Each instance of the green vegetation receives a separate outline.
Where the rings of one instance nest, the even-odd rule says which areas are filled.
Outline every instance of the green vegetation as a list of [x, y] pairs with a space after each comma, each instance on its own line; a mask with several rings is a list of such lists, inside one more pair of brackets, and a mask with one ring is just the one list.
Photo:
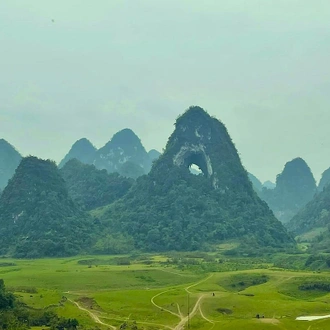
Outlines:
[[97, 224], [93, 223], [91, 218], [78, 209], [69, 196], [65, 184], [54, 162], [41, 160], [35, 157], [25, 157], [17, 169], [15, 174], [0, 197], [0, 254], [12, 254], [18, 257], [26, 257], [31, 258], [47, 256], [54, 256], [73, 255], [88, 249], [91, 245], [91, 234], [97, 230]]
[[[106, 169], [108, 173], [119, 172], [121, 175], [134, 178], [134, 179], [141, 175], [149, 172], [152, 162], [149, 156], [137, 135], [130, 129], [126, 128], [116, 133], [103, 147], [96, 151], [95, 157], [93, 163], [97, 169]], [[125, 166], [124, 164], [128, 162]]]
[[288, 228], [296, 234], [300, 234], [305, 233], [313, 229], [318, 228], [327, 227], [329, 223], [330, 217], [330, 208], [329, 204], [330, 198], [330, 186], [328, 185], [309, 202], [288, 224]]
[[330, 168], [329, 168], [323, 172], [322, 175], [321, 179], [318, 186], [318, 191], [321, 192], [330, 182]]
[[[88, 256], [54, 259], [21, 260], [9, 259], [5, 261], [9, 265], [0, 269], [0, 277], [5, 280], [7, 288], [4, 295], [13, 307], [10, 312], [18, 306], [29, 314], [23, 326], [9, 329], [23, 329], [29, 326], [47, 326], [53, 329], [60, 329], [61, 322], [72, 322], [78, 322], [77, 329], [132, 329], [136, 330], [171, 329], [187, 328], [188, 322], [187, 313], [189, 309], [189, 327], [196, 330], [225, 329], [269, 329], [306, 330], [306, 323], [294, 320], [298, 315], [329, 315], [330, 279], [329, 273], [317, 273], [275, 268], [270, 258], [229, 258], [221, 254], [200, 252], [196, 251], [161, 255], [142, 254], [115, 256]], [[330, 325], [330, 318], [309, 323], [314, 329], [327, 329]], [[220, 267], [215, 271], [209, 272], [205, 265]], [[240, 271], [244, 263], [245, 269]], [[255, 318], [258, 313], [260, 318]]]
[[36, 326], [46, 326], [53, 330], [76, 330], [79, 323], [76, 319], [67, 319], [60, 317], [51, 309], [32, 309], [30, 308], [15, 297], [13, 293], [7, 291], [5, 287], [3, 279], [0, 279], [0, 329], [12, 330], [25, 329], [29, 329]]
[[275, 189], [271, 189], [263, 188], [260, 195], [262, 199], [264, 199], [277, 217], [284, 223], [288, 222], [296, 213], [312, 199], [317, 191], [315, 180], [310, 169], [304, 160], [300, 158], [296, 158], [291, 161], [286, 163], [282, 173], [277, 176]]
[[[233, 144], [224, 125], [216, 119], [211, 117], [200, 107], [192, 107], [177, 119], [175, 130], [169, 139], [165, 151], [155, 163], [148, 175], [140, 177], [125, 196], [99, 213], [98, 217], [104, 225], [104, 233], [124, 233], [134, 239], [135, 248], [146, 251], [157, 251], [210, 249], [211, 245], [233, 238], [239, 238], [245, 244], [243, 250], [249, 247], [248, 253], [258, 251], [258, 247], [263, 246], [274, 248], [282, 248], [295, 243], [282, 225], [273, 215], [266, 204], [262, 202], [254, 191]], [[205, 175], [192, 175], [189, 171], [190, 164], [197, 164]]]
[[330, 278], [317, 274], [313, 276], [298, 276], [290, 278], [286, 282], [282, 284], [279, 290], [280, 293], [296, 298], [309, 300], [310, 299], [316, 298], [327, 295], [330, 291]]
[[90, 141], [85, 138], [82, 138], [74, 143], [68, 153], [59, 164], [59, 168], [62, 168], [68, 161], [72, 159], [76, 159], [82, 163], [85, 164], [92, 164], [95, 157], [96, 149], [92, 144]]
[[227, 290], [232, 291], [242, 291], [251, 286], [258, 285], [265, 283], [268, 281], [268, 276], [264, 274], [258, 274], [254, 273], [250, 274], [246, 273], [241, 273], [238, 275], [233, 275], [227, 278], [223, 278], [223, 280], [218, 284]]
[[83, 164], [76, 159], [70, 159], [63, 167], [60, 171], [61, 174], [66, 183], [68, 190], [70, 196], [77, 205], [82, 209], [89, 210], [109, 204], [124, 196], [133, 184], [133, 179], [122, 177], [117, 173], [108, 174], [106, 170], [97, 170], [94, 165], [89, 165]]

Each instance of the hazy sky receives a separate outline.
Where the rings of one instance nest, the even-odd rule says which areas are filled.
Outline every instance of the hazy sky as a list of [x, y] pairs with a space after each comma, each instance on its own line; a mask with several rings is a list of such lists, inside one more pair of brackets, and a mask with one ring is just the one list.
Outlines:
[[147, 150], [155, 148], [161, 151], [173, 129], [175, 118], [191, 105], [200, 105], [225, 124], [240, 154], [244, 166], [262, 180], [274, 180], [286, 162], [298, 156], [306, 160], [318, 180], [324, 170], [330, 166], [330, 0], [213, 0], [94, 0], [59, 0], [55, 1], [35, 0], [1, 0], [0, 5], [0, 136], [12, 144], [24, 155], [31, 154], [60, 161], [77, 139], [86, 137], [97, 147], [101, 147], [119, 130], [129, 126], [140, 137]]

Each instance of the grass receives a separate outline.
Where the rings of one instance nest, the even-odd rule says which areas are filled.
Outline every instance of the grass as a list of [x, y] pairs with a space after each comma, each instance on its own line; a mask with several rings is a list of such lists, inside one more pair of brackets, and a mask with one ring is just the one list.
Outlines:
[[[59, 315], [70, 318], [77, 318], [86, 329], [100, 328], [105, 329], [110, 328], [95, 322], [87, 311], [79, 309], [75, 303], [93, 313], [104, 323], [119, 328], [122, 323], [136, 321], [138, 327], [146, 330], [174, 328], [187, 315], [188, 309], [190, 314], [190, 329], [203, 330], [230, 329], [307, 329], [309, 325], [311, 330], [330, 328], [330, 319], [308, 322], [296, 321], [295, 317], [303, 315], [323, 315], [330, 314], [330, 294], [324, 291], [313, 290], [305, 291], [299, 289], [300, 284], [319, 282], [330, 283], [330, 275], [325, 272], [320, 274], [311, 272], [285, 270], [272, 268], [272, 264], [264, 260], [243, 258], [230, 259], [222, 257], [221, 264], [218, 257], [212, 254], [210, 258], [195, 253], [196, 264], [183, 265], [182, 263], [172, 264], [168, 262], [168, 257], [163, 255], [123, 256], [130, 259], [130, 265], [116, 265], [116, 257], [104, 256], [89, 256], [55, 259], [22, 260], [4, 259], [0, 271], [0, 276], [22, 301], [33, 308], [54, 308]], [[255, 314], [264, 315], [264, 318], [257, 319]], [[190, 259], [195, 256], [191, 254], [183, 256]], [[209, 272], [212, 267], [218, 271]], [[214, 260], [209, 263], [204, 260]], [[199, 300], [200, 305], [195, 306]]]

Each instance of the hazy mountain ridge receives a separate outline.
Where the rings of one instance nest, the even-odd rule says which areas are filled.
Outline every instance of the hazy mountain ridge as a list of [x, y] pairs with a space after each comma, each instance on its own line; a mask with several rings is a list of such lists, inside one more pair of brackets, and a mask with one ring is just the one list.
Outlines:
[[[133, 237], [137, 248], [160, 251], [165, 250], [185, 250], [201, 248], [206, 242], [213, 243], [229, 238], [240, 237], [251, 245], [255, 244], [273, 246], [282, 246], [288, 243], [292, 243], [292, 239], [281, 224], [274, 216], [265, 203], [261, 201], [254, 191], [233, 144], [224, 125], [216, 119], [211, 117], [201, 107], [192, 107], [176, 120], [175, 130], [169, 139], [165, 151], [154, 164], [149, 174], [138, 179], [128, 194], [105, 211], [101, 218], [103, 222], [107, 221], [111, 229], [119, 232], [123, 232]], [[203, 172], [205, 176], [194, 176], [189, 171], [190, 164], [197, 164]]]
[[[150, 160], [148, 154], [142, 144], [140, 140], [137, 136], [132, 130], [128, 129], [124, 129], [116, 133], [108, 143], [97, 151], [94, 159], [93, 164], [99, 169], [106, 169], [109, 173], [116, 172], [121, 173], [123, 165], [128, 161], [136, 165], [143, 170], [139, 173], [146, 174], [150, 169]], [[136, 171], [139, 171], [138, 167]]]
[[248, 177], [252, 184], [255, 191], [258, 193], [259, 197], [263, 197], [261, 193], [263, 188], [269, 189], [273, 189], [277, 186], [274, 183], [268, 180], [263, 183], [254, 175], [252, 173], [248, 172]]
[[263, 187], [262, 183], [261, 182], [256, 176], [249, 172], [248, 173], [248, 177], [252, 184], [255, 191], [257, 192], [261, 192], [261, 191]]
[[7, 184], [9, 179], [11, 179], [14, 174], [16, 169], [21, 161], [22, 157], [18, 151], [9, 143], [5, 140], [4, 139], [0, 139], [0, 191], [4, 189], [5, 188]]
[[92, 164], [95, 157], [96, 150], [97, 150], [89, 140], [85, 138], [82, 138], [74, 143], [69, 151], [59, 164], [59, 168], [61, 168], [71, 159], [76, 159], [85, 164]]
[[116, 172], [123, 176], [136, 179], [138, 177], [149, 172], [153, 161], [161, 155], [157, 150], [153, 149], [147, 153], [138, 136], [130, 129], [126, 128], [116, 133], [104, 146], [97, 150], [88, 139], [83, 138], [75, 142], [68, 153], [60, 163], [58, 167], [62, 167], [71, 159], [77, 159], [84, 164], [95, 165], [96, 168], [101, 170], [105, 169], [108, 173], [112, 173]]
[[330, 185], [327, 185], [323, 190], [314, 197], [311, 201], [307, 203], [305, 207], [298, 212], [288, 223], [287, 226], [288, 229], [296, 234], [301, 234], [307, 232], [312, 229], [320, 227], [327, 227], [330, 223]]
[[330, 168], [329, 168], [325, 170], [322, 174], [318, 187], [318, 191], [322, 192], [321, 191], [330, 183]]
[[278, 175], [276, 179], [276, 187], [273, 189], [264, 188], [261, 193], [261, 198], [265, 200], [278, 219], [285, 223], [289, 221], [294, 215], [312, 199], [317, 191], [315, 180], [309, 167], [305, 161], [301, 158], [295, 158], [285, 164], [284, 168], [281, 174]]

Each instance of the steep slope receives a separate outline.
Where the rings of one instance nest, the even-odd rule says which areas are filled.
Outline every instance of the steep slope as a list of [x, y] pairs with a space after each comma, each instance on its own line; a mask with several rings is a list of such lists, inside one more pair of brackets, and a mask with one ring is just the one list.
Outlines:
[[15, 171], [21, 160], [22, 156], [18, 153], [14, 147], [5, 140], [4, 139], [0, 139], [0, 190], [2, 190], [7, 184], [9, 179], [14, 175]]
[[160, 157], [161, 153], [158, 151], [154, 149], [151, 149], [148, 153], [149, 158], [152, 162], [156, 160]]
[[248, 172], [248, 177], [252, 184], [254, 189], [257, 193], [261, 192], [261, 191], [263, 187], [263, 186], [261, 182], [257, 177], [252, 174], [253, 173]]
[[92, 164], [95, 157], [96, 149], [88, 139], [84, 138], [82, 138], [74, 143], [68, 153], [59, 164], [59, 168], [62, 168], [70, 159], [74, 159], [74, 158], [85, 164]]
[[60, 171], [62, 176], [65, 181], [68, 188], [69, 194], [74, 201], [83, 209], [89, 210], [109, 204], [122, 197], [126, 194], [134, 182], [133, 179], [122, 177], [117, 173], [108, 174], [106, 170], [97, 170], [94, 165], [83, 164], [76, 159], [72, 159], [67, 162]]
[[330, 183], [330, 168], [329, 168], [323, 172], [318, 186], [318, 191], [322, 192], [321, 191], [325, 188], [324, 187]]
[[304, 160], [300, 158], [296, 158], [291, 161], [286, 163], [282, 173], [277, 176], [275, 189], [263, 189], [261, 196], [268, 204], [275, 214], [278, 219], [285, 223], [289, 221], [295, 214], [311, 200], [317, 191], [314, 177], [310, 169]]
[[327, 185], [319, 194], [315, 195], [313, 199], [299, 212], [288, 222], [287, 227], [288, 229], [296, 234], [301, 234], [310, 231], [311, 229], [327, 227], [330, 223], [330, 185]]
[[[141, 175], [149, 172], [151, 163], [147, 153], [140, 140], [132, 130], [128, 129], [123, 129], [115, 134], [107, 144], [96, 152], [95, 158], [93, 163], [97, 169], [105, 169], [110, 173], [117, 172], [126, 176], [127, 174], [132, 177], [135, 178]], [[130, 171], [127, 170], [127, 165], [124, 165], [127, 161], [135, 165], [130, 166]]]
[[270, 189], [274, 189], [276, 186], [277, 185], [269, 180], [265, 181], [262, 185], [262, 188]]
[[66, 186], [54, 162], [42, 160], [35, 157], [25, 157], [21, 162], [14, 175], [0, 197], [0, 254], [9, 253], [19, 257], [65, 256], [78, 253], [82, 250], [87, 250], [90, 244], [90, 233], [93, 225], [90, 219], [76, 207], [71, 198], [69, 198]]
[[[223, 124], [210, 116], [201, 107], [191, 107], [176, 121], [175, 130], [169, 139], [165, 151], [155, 163], [148, 175], [140, 177], [127, 195], [107, 209], [101, 218], [112, 230], [126, 233], [134, 238], [135, 246], [148, 251], [177, 250], [189, 250], [202, 248], [206, 244], [217, 243], [230, 238], [239, 238], [251, 247], [256, 245], [275, 246], [282, 246], [288, 243], [292, 243], [292, 239], [281, 224], [274, 216], [265, 203], [261, 201], [253, 189], [246, 172], [241, 163], [237, 152]], [[189, 171], [189, 167], [193, 164], [197, 165], [202, 171], [204, 175], [192, 175]]]

